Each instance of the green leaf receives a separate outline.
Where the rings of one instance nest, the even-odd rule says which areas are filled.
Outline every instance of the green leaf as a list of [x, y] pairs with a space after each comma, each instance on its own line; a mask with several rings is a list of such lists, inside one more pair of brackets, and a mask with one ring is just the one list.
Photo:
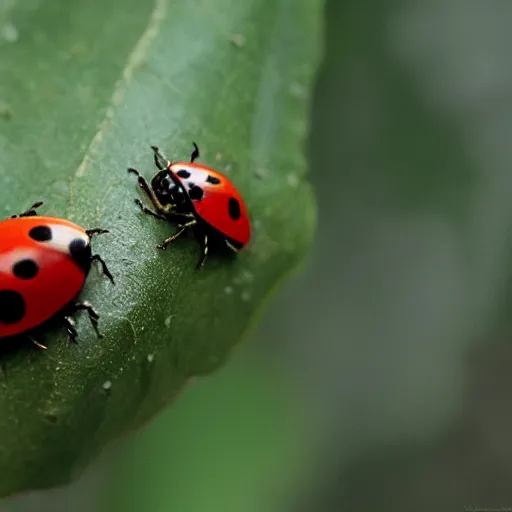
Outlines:
[[[78, 318], [80, 345], [69, 344], [62, 329], [50, 328], [40, 340], [50, 348], [41, 352], [27, 342], [2, 357], [3, 377], [0, 383], [0, 496], [63, 483], [73, 478], [108, 441], [140, 426], [172, 401], [190, 377], [210, 372], [222, 364], [250, 326], [272, 290], [300, 264], [311, 241], [315, 223], [315, 209], [304, 157], [310, 90], [318, 61], [321, 3], [308, 0], [154, 0], [87, 0], [13, 1], [0, 6], [0, 152], [0, 203], [2, 216], [18, 213], [39, 199], [45, 202], [40, 214], [65, 217], [87, 228], [102, 227], [112, 232], [94, 240], [94, 247], [105, 259], [116, 280], [115, 288], [94, 268], [80, 297], [93, 303], [99, 313], [103, 339], [97, 340], [85, 317]], [[159, 145], [170, 159], [187, 159], [193, 139], [201, 146], [201, 161], [227, 174], [245, 197], [254, 226], [252, 244], [233, 260], [211, 257], [202, 273], [195, 270], [199, 248], [192, 238], [177, 241], [164, 253], [154, 247], [173, 232], [173, 227], [141, 214], [133, 200], [142, 196], [126, 167], [137, 167], [148, 179], [155, 171], [149, 144]]]

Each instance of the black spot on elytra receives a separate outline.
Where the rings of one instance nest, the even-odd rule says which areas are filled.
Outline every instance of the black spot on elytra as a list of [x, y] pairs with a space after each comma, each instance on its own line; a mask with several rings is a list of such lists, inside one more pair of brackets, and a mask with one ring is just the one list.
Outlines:
[[240, 205], [238, 200], [232, 197], [229, 200], [228, 205], [228, 209], [229, 215], [233, 220], [237, 220], [240, 218], [241, 214]]
[[12, 290], [0, 290], [0, 323], [9, 324], [15, 324], [24, 318], [26, 308], [25, 302], [20, 293]]
[[14, 275], [20, 279], [30, 279], [34, 278], [37, 274], [39, 270], [37, 263], [33, 260], [28, 258], [19, 261], [14, 264], [12, 270]]
[[206, 181], [214, 185], [217, 185], [221, 183], [221, 180], [218, 178], [214, 176], [210, 175], [209, 174], [206, 180]]
[[90, 271], [91, 263], [92, 253], [90, 244], [82, 238], [76, 238], [71, 241], [69, 246], [69, 250], [70, 254], [73, 259], [86, 274]]
[[201, 187], [195, 185], [190, 188], [189, 193], [190, 198], [197, 201], [201, 200], [204, 194], [204, 192]]
[[182, 170], [177, 171], [177, 173], [176, 173], [178, 177], [185, 179], [189, 178], [191, 174], [190, 173], [190, 172], [185, 169], [180, 169]]
[[33, 228], [29, 231], [29, 235], [33, 240], [41, 242], [50, 241], [52, 238], [52, 232], [50, 226], [41, 225]]

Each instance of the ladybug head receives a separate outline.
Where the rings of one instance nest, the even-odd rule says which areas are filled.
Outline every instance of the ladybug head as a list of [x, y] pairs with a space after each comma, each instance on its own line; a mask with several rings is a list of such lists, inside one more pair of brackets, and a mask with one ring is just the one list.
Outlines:
[[154, 153], [154, 162], [159, 171], [151, 180], [151, 187], [160, 202], [163, 206], [172, 205], [173, 210], [179, 213], [190, 212], [190, 201], [178, 176], [172, 170], [172, 163], [165, 158], [159, 151], [157, 146], [151, 146]]
[[158, 172], [151, 180], [151, 187], [161, 204], [165, 206], [172, 205], [178, 207], [186, 203], [186, 197], [184, 192], [178, 181], [174, 177], [174, 180], [172, 171], [165, 169]]

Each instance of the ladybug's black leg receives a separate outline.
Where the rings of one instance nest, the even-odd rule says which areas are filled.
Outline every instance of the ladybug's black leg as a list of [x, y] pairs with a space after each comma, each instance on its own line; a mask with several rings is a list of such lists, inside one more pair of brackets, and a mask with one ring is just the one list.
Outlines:
[[91, 256], [91, 263], [95, 261], [96, 261], [101, 264], [103, 274], [113, 283], [111, 284], [115, 284], [114, 279], [107, 266], [103, 259], [102, 259], [100, 255], [96, 254]]
[[168, 168], [171, 164], [159, 151], [159, 148], [156, 146], [151, 146], [152, 151], [153, 149], [154, 155], [154, 162], [156, 166], [159, 170], [164, 170]]
[[37, 216], [37, 212], [36, 210], [43, 205], [43, 202], [36, 202], [27, 210], [18, 215], [13, 215], [9, 218], [25, 217], [30, 216]]
[[138, 179], [138, 183], [141, 188], [146, 192], [146, 194], [150, 197], [152, 196], [151, 192], [152, 192], [150, 187], [146, 180], [145, 179], [136, 169], [132, 168], [128, 168], [128, 173], [131, 173], [136, 175]]
[[180, 212], [182, 213], [172, 213], [173, 217], [178, 221], [180, 217], [183, 219], [195, 219], [195, 214], [192, 212], [188, 213], [184, 213]]
[[239, 251], [239, 249], [232, 244], [228, 239], [224, 239], [225, 242], [228, 248], [235, 252], [235, 253]]
[[94, 228], [92, 229], [86, 230], [86, 234], [90, 237], [88, 238], [92, 238], [92, 236], [99, 234], [108, 234], [109, 232], [109, 230], [107, 230], [99, 228]]
[[90, 321], [95, 331], [98, 338], [103, 338], [98, 328], [98, 324], [99, 316], [90, 303], [86, 301], [81, 302], [76, 302], [73, 306], [74, 312], [85, 310], [87, 313]]
[[142, 212], [143, 213], [151, 216], [155, 218], [160, 220], [167, 221], [168, 219], [163, 215], [155, 212], [144, 206], [142, 202], [139, 199], [135, 199], [135, 203], [139, 206]]
[[68, 336], [71, 342], [77, 343], [77, 340], [78, 334], [76, 330], [76, 325], [74, 319], [69, 316], [65, 316], [63, 320], [65, 325]]
[[208, 237], [205, 233], [202, 248], [202, 253], [201, 258], [197, 266], [198, 269], [202, 269], [204, 266], [208, 253]]
[[146, 194], [149, 198], [157, 210], [158, 211], [164, 213], [168, 213], [172, 208], [172, 204], [168, 207], [164, 207], [160, 202], [147, 182], [144, 177], [140, 175], [140, 174], [136, 169], [132, 168], [128, 168], [128, 172], [136, 175], [138, 179], [138, 183], [140, 187]]
[[191, 163], [195, 163], [193, 162], [200, 156], [199, 149], [196, 143], [194, 142], [193, 141], [194, 150], [192, 151], [190, 159]]
[[29, 335], [28, 337], [32, 343], [38, 347], [38, 348], [46, 350], [47, 348], [46, 346], [38, 342], [36, 339]]
[[174, 234], [163, 242], [163, 243], [157, 246], [157, 248], [164, 250], [166, 249], [169, 244], [170, 244], [179, 237], [182, 233], [186, 231], [187, 228], [191, 227], [197, 223], [195, 219], [185, 224], [181, 225], [178, 226], [178, 229], [175, 234]]
[[35, 211], [43, 205], [43, 202], [41, 201], [38, 202], [34, 203], [28, 210], [20, 214], [20, 217], [31, 216], [37, 216], [37, 211]]

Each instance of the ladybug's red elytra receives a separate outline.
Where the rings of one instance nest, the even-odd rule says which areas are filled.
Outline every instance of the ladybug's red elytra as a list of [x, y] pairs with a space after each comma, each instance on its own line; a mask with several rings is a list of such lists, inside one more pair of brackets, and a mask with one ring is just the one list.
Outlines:
[[134, 173], [138, 178], [138, 183], [154, 205], [156, 212], [145, 207], [139, 199], [134, 200], [144, 213], [165, 221], [178, 222], [178, 230], [157, 247], [163, 250], [190, 227], [194, 230], [202, 246], [202, 252], [198, 267], [203, 268], [208, 252], [209, 243], [220, 241], [236, 252], [248, 244], [251, 234], [251, 225], [245, 204], [240, 194], [228, 178], [214, 170], [196, 163], [199, 153], [197, 145], [193, 143], [194, 149], [188, 162], [170, 162], [161, 154], [156, 146], [151, 146], [154, 153], [154, 162], [159, 170], [151, 180], [150, 186], [136, 169], [129, 168], [127, 172]]
[[104, 274], [114, 284], [113, 278], [102, 258], [91, 251], [91, 239], [93, 235], [107, 233], [105, 229], [93, 229], [87, 230], [67, 220], [61, 218], [38, 216], [36, 210], [44, 203], [38, 202], [25, 212], [0, 222], [0, 339], [26, 333], [34, 343], [42, 348], [47, 348], [35, 340], [30, 334], [33, 329], [43, 324], [52, 317], [61, 314], [70, 339], [76, 342], [77, 332], [71, 315], [78, 310], [85, 310], [98, 336], [101, 337], [97, 326], [99, 315], [87, 301], [75, 301], [83, 286], [92, 264], [95, 260], [100, 263]]

